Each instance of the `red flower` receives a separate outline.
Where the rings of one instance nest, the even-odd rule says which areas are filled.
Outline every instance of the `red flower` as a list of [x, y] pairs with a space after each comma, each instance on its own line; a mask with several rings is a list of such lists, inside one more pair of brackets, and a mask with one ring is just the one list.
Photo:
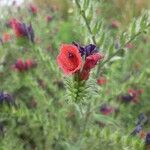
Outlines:
[[82, 58], [77, 47], [73, 45], [69, 44], [63, 44], [60, 49], [60, 53], [57, 58], [57, 62], [61, 69], [63, 70], [64, 74], [69, 75], [74, 73], [78, 71], [78, 69], [79, 71], [82, 65]]
[[21, 24], [23, 23], [15, 19], [12, 19], [11, 22], [11, 26], [15, 33], [16, 37], [20, 37], [27, 36], [27, 35], [24, 24]]
[[9, 33], [3, 33], [2, 40], [4, 43], [10, 41], [11, 37]]
[[31, 59], [27, 59], [25, 62], [20, 58], [19, 58], [13, 67], [16, 71], [21, 72], [23, 72], [35, 67], [36, 67], [36, 63], [32, 60]]
[[139, 102], [139, 98], [140, 96], [143, 92], [143, 90], [141, 88], [140, 90], [128, 89], [128, 93], [131, 97], [132, 96], [133, 99], [131, 100], [135, 103], [138, 103]]
[[25, 65], [22, 59], [20, 59], [22, 58], [18, 59], [14, 66], [14, 70], [15, 69], [20, 72], [23, 72], [25, 67]]
[[98, 85], [102, 86], [103, 85], [107, 83], [107, 80], [104, 76], [100, 76], [98, 80], [97, 81]]
[[111, 27], [114, 28], [119, 28], [120, 26], [120, 22], [116, 20], [113, 20], [111, 23]]
[[101, 106], [100, 111], [103, 115], [108, 115], [112, 114], [115, 110], [114, 108], [105, 104]]
[[27, 70], [31, 68], [33, 68], [37, 66], [36, 62], [32, 61], [34, 60], [28, 59], [25, 61], [25, 69]]
[[46, 22], [49, 23], [52, 19], [54, 17], [50, 16], [46, 16]]
[[32, 41], [33, 43], [34, 41], [34, 32], [31, 24], [28, 26], [24, 23], [16, 19], [12, 19], [11, 22], [11, 26], [14, 31], [17, 38], [21, 37], [25, 37]]
[[29, 10], [30, 11], [34, 14], [37, 14], [38, 10], [38, 9], [35, 5], [31, 4], [30, 3]]
[[81, 71], [80, 76], [81, 80], [87, 80], [90, 74], [90, 70], [95, 67], [99, 60], [100, 61], [103, 57], [104, 56], [98, 53], [94, 53], [94, 54], [87, 57], [86, 56], [85, 64], [84, 64], [82, 72]]
[[103, 56], [98, 53], [94, 53], [94, 54], [87, 57], [86, 56], [86, 60], [83, 68], [88, 70], [89, 68], [90, 70], [95, 67], [99, 60], [103, 58]]

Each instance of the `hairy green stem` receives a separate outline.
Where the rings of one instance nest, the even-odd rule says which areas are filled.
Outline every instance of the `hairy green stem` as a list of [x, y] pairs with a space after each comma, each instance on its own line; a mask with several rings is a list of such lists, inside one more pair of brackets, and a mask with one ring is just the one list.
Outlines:
[[78, 8], [83, 19], [84, 20], [89, 33], [91, 36], [93, 44], [97, 45], [96, 44], [96, 39], [94, 34], [93, 36], [92, 30], [90, 26], [87, 18], [84, 10], [81, 10], [81, 7], [78, 0], [75, 0], [75, 2]]

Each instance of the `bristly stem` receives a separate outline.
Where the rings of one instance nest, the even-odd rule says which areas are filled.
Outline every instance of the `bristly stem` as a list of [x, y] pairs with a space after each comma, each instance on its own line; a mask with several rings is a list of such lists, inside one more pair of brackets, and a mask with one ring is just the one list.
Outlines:
[[[115, 56], [122, 51], [123, 51], [125, 46], [130, 43], [137, 37], [145, 31], [140, 31], [136, 34], [130, 39], [122, 46], [120, 47], [122, 48], [120, 48], [115, 52], [111, 55], [104, 61], [98, 66], [96, 75], [98, 76], [101, 68]], [[150, 25], [146, 26], [149, 27], [149, 26]]]
[[80, 13], [84, 20], [89, 33], [91, 35], [93, 44], [97, 45], [96, 44], [96, 42], [95, 35], [93, 35], [92, 30], [90, 26], [87, 18], [84, 10], [82, 10], [78, 0], [75, 0], [75, 2], [80, 12]]

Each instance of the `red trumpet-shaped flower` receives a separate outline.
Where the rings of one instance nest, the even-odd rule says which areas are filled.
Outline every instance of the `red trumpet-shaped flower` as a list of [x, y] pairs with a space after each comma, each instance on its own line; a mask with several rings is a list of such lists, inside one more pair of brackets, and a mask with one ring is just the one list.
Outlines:
[[81, 80], [87, 80], [90, 74], [91, 69], [95, 67], [99, 61], [103, 58], [103, 55], [102, 55], [98, 53], [94, 53], [94, 54], [87, 57], [86, 58], [85, 63], [81, 72], [80, 76]]
[[63, 70], [64, 74], [69, 75], [74, 73], [80, 70], [80, 69], [82, 65], [82, 59], [78, 49], [76, 46], [69, 44], [62, 44], [61, 48], [60, 49], [60, 53], [57, 58], [57, 62], [60, 68]]
[[96, 53], [94, 54], [87, 57], [86, 56], [86, 60], [83, 68], [88, 70], [89, 68], [90, 70], [96, 66], [99, 60], [103, 58], [103, 56], [98, 53]]

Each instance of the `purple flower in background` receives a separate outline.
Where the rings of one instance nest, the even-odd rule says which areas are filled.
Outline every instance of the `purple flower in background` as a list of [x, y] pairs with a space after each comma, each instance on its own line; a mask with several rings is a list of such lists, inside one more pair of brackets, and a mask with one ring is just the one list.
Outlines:
[[139, 131], [142, 131], [142, 126], [141, 125], [137, 125], [133, 131], [132, 131], [131, 135], [135, 135], [141, 132]]
[[100, 112], [104, 115], [109, 115], [113, 113], [114, 112], [114, 108], [106, 104], [103, 104], [100, 108]]
[[14, 104], [14, 101], [11, 95], [5, 92], [0, 92], [0, 104], [3, 104], [5, 102], [9, 105]]
[[148, 134], [147, 132], [146, 138], [146, 142], [145, 140], [146, 145], [150, 145], [150, 132]]
[[34, 31], [32, 25], [31, 24], [27, 27], [28, 33], [28, 39], [33, 42], [34, 42]]
[[123, 102], [127, 103], [132, 101], [133, 98], [134, 97], [128, 94], [125, 95], [122, 95], [121, 98], [122, 102]]
[[85, 55], [85, 57], [87, 57], [93, 54], [98, 52], [97, 47], [96, 49], [96, 45], [92, 44], [87, 45], [84, 47], [79, 44], [75, 42], [72, 43], [78, 48], [80, 53], [81, 53], [81, 56]]
[[148, 117], [143, 113], [140, 113], [138, 117], [138, 119], [136, 123], [136, 125], [144, 124], [148, 121]]
[[13, 29], [15, 33], [17, 38], [23, 37], [27, 37], [30, 41], [34, 42], [34, 33], [31, 23], [28, 27], [26, 24], [15, 19], [12, 19], [11, 22], [11, 26]]

